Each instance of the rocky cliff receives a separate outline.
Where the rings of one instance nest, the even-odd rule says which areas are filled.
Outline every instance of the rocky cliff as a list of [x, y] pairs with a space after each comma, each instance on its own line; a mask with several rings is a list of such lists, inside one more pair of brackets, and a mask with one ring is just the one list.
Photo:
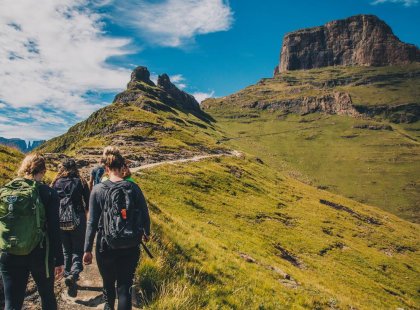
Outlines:
[[275, 75], [283, 71], [318, 68], [332, 66], [383, 66], [412, 63], [420, 60], [420, 51], [415, 45], [403, 43], [393, 33], [391, 28], [383, 21], [372, 15], [358, 15], [342, 20], [332, 21], [322, 26], [300, 30], [286, 34], [283, 41], [279, 65], [275, 70]]
[[17, 149], [22, 152], [25, 153], [31, 152], [31, 151], [39, 146], [43, 143], [45, 142], [45, 140], [33, 141], [29, 141], [27, 144], [25, 140], [24, 140], [17, 138], [8, 139], [6, 138], [0, 137], [0, 144], [3, 145]]

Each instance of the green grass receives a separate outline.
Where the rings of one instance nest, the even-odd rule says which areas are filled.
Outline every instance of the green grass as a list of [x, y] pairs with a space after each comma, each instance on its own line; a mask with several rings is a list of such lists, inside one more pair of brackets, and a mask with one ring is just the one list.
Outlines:
[[418, 203], [420, 199], [420, 146], [418, 134], [419, 123], [400, 125], [392, 124], [393, 131], [360, 129], [353, 127], [363, 124], [370, 124], [378, 126], [389, 125], [388, 123], [365, 120], [343, 116], [316, 114], [301, 116], [295, 115], [281, 116], [277, 113], [261, 112], [256, 119], [247, 117], [238, 119], [224, 118], [225, 114], [212, 113], [218, 120], [218, 125], [231, 139], [225, 142], [229, 146], [243, 150], [259, 157], [275, 169], [288, 172], [288, 174], [308, 183], [368, 204], [375, 205], [406, 219], [420, 222], [420, 211]]
[[4, 184], [15, 177], [18, 168], [21, 160], [22, 160], [24, 155], [19, 151], [13, 148], [7, 147], [0, 144], [0, 185]]
[[274, 79], [262, 79], [259, 83], [249, 86], [235, 94], [225, 97], [205, 101], [203, 105], [209, 111], [220, 108], [228, 110], [237, 110], [251, 105], [256, 102], [273, 103], [308, 97], [316, 97], [333, 93], [337, 91], [349, 93], [352, 99], [353, 104], [357, 106], [373, 107], [378, 106], [392, 106], [415, 103], [420, 104], [420, 63], [414, 63], [409, 65], [382, 67], [329, 67], [317, 69], [289, 71], [282, 73]]
[[[156, 239], [150, 245], [157, 256], [155, 260], [143, 258], [137, 273], [138, 283], [144, 294], [148, 309], [327, 309], [386, 309], [393, 308], [416, 309], [420, 304], [418, 289], [420, 284], [418, 274], [420, 265], [418, 231], [418, 225], [407, 222], [377, 208], [367, 206], [325, 191], [321, 191], [278, 173], [267, 165], [258, 163], [255, 159], [221, 158], [194, 163], [162, 166], [135, 176], [149, 202]], [[344, 210], [338, 210], [320, 202], [321, 199], [340, 205]], [[285, 259], [290, 253], [293, 263]], [[245, 261], [246, 254], [251, 262]]]
[[[72, 156], [76, 156], [85, 150], [102, 148], [108, 145], [113, 145], [119, 141], [123, 142], [119, 146], [125, 154], [154, 154], [183, 151], [196, 151], [221, 149], [215, 142], [222, 136], [211, 123], [206, 122], [191, 114], [178, 110], [172, 109], [168, 111], [164, 110], [148, 111], [135, 102], [130, 104], [112, 104], [94, 113], [85, 121], [74, 126], [65, 134], [47, 142], [40, 148], [40, 152], [61, 152]], [[126, 143], [132, 137], [140, 139], [140, 142]]]

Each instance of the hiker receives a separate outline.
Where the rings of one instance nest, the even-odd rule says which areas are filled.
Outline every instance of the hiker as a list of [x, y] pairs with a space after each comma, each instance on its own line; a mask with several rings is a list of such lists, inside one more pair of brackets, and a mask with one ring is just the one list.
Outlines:
[[103, 282], [103, 289], [105, 300], [105, 309], [114, 309], [117, 284], [118, 304], [118, 310], [127, 310], [132, 308], [131, 289], [133, 283], [134, 273], [140, 258], [140, 241], [148, 242], [150, 233], [150, 219], [146, 201], [139, 187], [135, 183], [124, 180], [124, 170], [125, 160], [116, 147], [106, 147], [103, 154], [103, 160], [109, 179], [94, 187], [90, 197], [89, 212], [89, 217], [86, 234], [85, 249], [83, 260], [85, 264], [91, 264], [93, 243], [97, 230], [98, 234], [96, 244], [96, 259]]
[[57, 304], [54, 292], [54, 275], [56, 280], [61, 279], [64, 269], [62, 248], [60, 235], [58, 206], [59, 200], [56, 191], [41, 182], [46, 172], [46, 166], [44, 158], [38, 154], [32, 154], [25, 157], [19, 170], [20, 177], [10, 182], [0, 189], [0, 247], [1, 251], [0, 262], [0, 270], [2, 275], [6, 310], [17, 310], [22, 308], [26, 290], [29, 274], [33, 277], [41, 299], [42, 309], [47, 310], [57, 310]]
[[77, 285], [76, 283], [79, 279], [79, 275], [83, 270], [83, 264], [82, 260], [84, 252], [84, 247], [90, 191], [87, 183], [80, 175], [76, 163], [73, 159], [66, 159], [59, 167], [58, 174], [52, 184], [52, 186], [57, 192], [60, 199], [59, 214], [59, 218], [64, 257], [64, 271], [65, 283], [67, 287], [67, 292], [70, 297], [77, 297]]
[[[135, 183], [134, 178], [133, 180], [132, 175], [129, 167], [128, 166], [128, 162], [130, 162], [126, 159], [123, 166], [122, 171], [122, 175], [124, 179], [124, 180], [128, 181], [133, 182]], [[105, 173], [101, 180], [101, 182], [103, 182], [110, 179], [109, 178], [108, 175]]]
[[104, 166], [101, 161], [101, 164], [92, 169], [89, 180], [89, 189], [92, 190], [94, 186], [102, 182], [101, 181], [101, 180], [105, 172], [105, 170]]

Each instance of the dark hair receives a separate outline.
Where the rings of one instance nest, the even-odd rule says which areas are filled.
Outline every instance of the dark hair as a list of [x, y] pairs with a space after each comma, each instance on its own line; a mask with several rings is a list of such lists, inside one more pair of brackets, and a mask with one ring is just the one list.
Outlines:
[[54, 186], [54, 185], [58, 179], [63, 178], [69, 177], [72, 178], [78, 178], [82, 179], [80, 176], [79, 169], [78, 171], [77, 165], [74, 159], [65, 159], [59, 166], [58, 174], [57, 175], [51, 185]]
[[106, 167], [112, 170], [116, 169], [120, 169], [124, 167], [125, 163], [125, 159], [124, 158], [121, 154], [119, 149], [117, 147], [109, 146], [104, 149], [102, 158], [102, 162], [105, 166]]

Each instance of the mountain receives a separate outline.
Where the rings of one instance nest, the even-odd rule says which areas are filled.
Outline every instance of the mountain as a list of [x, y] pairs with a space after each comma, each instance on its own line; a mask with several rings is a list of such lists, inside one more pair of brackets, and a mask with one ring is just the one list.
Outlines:
[[126, 90], [115, 96], [113, 103], [95, 112], [86, 120], [70, 128], [68, 132], [45, 143], [40, 147], [38, 151], [49, 153], [63, 153], [67, 155], [76, 156], [82, 166], [91, 166], [96, 164], [99, 156], [106, 145], [114, 145], [119, 147], [130, 160], [139, 164], [175, 159], [182, 157], [211, 153], [223, 152], [224, 148], [216, 143], [223, 135], [214, 127], [214, 120], [207, 114], [201, 110], [199, 105], [193, 96], [177, 88], [170, 80], [167, 74], [160, 75], [156, 86], [150, 79], [150, 74], [147, 68], [139, 66], [133, 71]]
[[[367, 66], [378, 63], [361, 62], [357, 65], [345, 61], [341, 65], [324, 67], [329, 62], [320, 62], [315, 65], [323, 67], [298, 71], [299, 66], [282, 71], [271, 78], [266, 78], [234, 94], [220, 98], [208, 99], [201, 104], [202, 108], [216, 120], [220, 130], [228, 137], [220, 142], [227, 147], [237, 148], [259, 157], [273, 168], [284, 172], [308, 184], [369, 204], [375, 205], [411, 221], [420, 222], [420, 188], [418, 163], [420, 159], [420, 63], [377, 66]], [[332, 28], [338, 41], [354, 32], [361, 32], [366, 40], [358, 42], [357, 47], [370, 49], [373, 56], [382, 53], [390, 41], [392, 31], [375, 16], [357, 16], [341, 21], [329, 23], [319, 31]], [[299, 45], [289, 50], [304, 51], [301, 55], [307, 55], [307, 51], [324, 56], [324, 36], [309, 36], [313, 30], [297, 31], [302, 36]], [[331, 53], [334, 60], [343, 56], [342, 50], [333, 48]], [[378, 32], [387, 30], [387, 41]], [[283, 47], [282, 58], [289, 59]], [[373, 37], [378, 44], [370, 44]], [[342, 27], [346, 24], [353, 25], [349, 28]], [[288, 45], [288, 35], [283, 45]], [[392, 64], [391, 60], [381, 64]]]
[[[66, 134], [48, 141], [39, 148], [49, 158], [49, 169], [54, 171], [57, 160], [73, 155], [85, 172], [99, 160], [103, 147], [110, 144], [119, 146], [125, 155], [133, 161], [133, 176], [147, 197], [152, 219], [153, 239], [149, 246], [156, 259], [143, 258], [136, 272], [136, 286], [140, 306], [155, 309], [281, 309], [294, 308], [329, 309], [406, 308], [415, 308], [419, 303], [416, 281], [420, 264], [418, 256], [418, 225], [406, 221], [384, 211], [303, 183], [279, 170], [269, 160], [240, 152], [245, 150], [251, 153], [264, 147], [263, 135], [269, 134], [255, 125], [268, 122], [262, 116], [265, 112], [274, 118], [269, 122], [283, 122], [279, 112], [236, 106], [234, 100], [225, 106], [219, 98], [220, 107], [203, 111], [192, 96], [178, 89], [165, 74], [159, 76], [157, 86], [151, 81], [149, 71], [141, 66], [134, 70], [126, 90], [116, 96], [113, 103], [92, 114], [88, 119], [72, 127]], [[235, 152], [234, 133], [243, 120], [244, 129], [262, 137], [253, 139], [253, 150], [245, 145]], [[315, 127], [316, 118], [310, 119], [314, 114], [307, 114], [301, 123], [295, 115], [294, 123]], [[91, 299], [83, 300], [84, 291], [79, 293], [80, 303], [71, 309], [81, 309], [83, 303], [90, 305]], [[325, 119], [326, 124], [343, 124], [335, 119]], [[375, 131], [368, 128], [359, 130], [368, 134]], [[378, 133], [396, 132], [378, 128]], [[271, 155], [273, 151], [267, 148], [264, 155]], [[342, 116], [352, 120], [357, 118]]]
[[13, 178], [16, 174], [16, 170], [17, 170], [21, 160], [23, 159], [23, 154], [14, 148], [5, 146], [0, 144], [0, 186], [6, 183]]
[[0, 137], [0, 145], [3, 145], [15, 148], [24, 153], [26, 153], [30, 152], [34, 149], [41, 145], [41, 144], [45, 142], [45, 140], [33, 141], [29, 141], [27, 144], [24, 140], [17, 138], [8, 139], [6, 138]]
[[401, 42], [393, 33], [390, 27], [383, 21], [373, 15], [356, 15], [343, 20], [332, 21], [322, 26], [300, 30], [286, 34], [283, 40], [283, 45], [281, 51], [281, 60], [279, 66], [275, 70], [275, 74], [290, 70], [310, 69], [331, 66], [382, 66], [406, 64], [420, 61], [420, 50], [414, 45]]

